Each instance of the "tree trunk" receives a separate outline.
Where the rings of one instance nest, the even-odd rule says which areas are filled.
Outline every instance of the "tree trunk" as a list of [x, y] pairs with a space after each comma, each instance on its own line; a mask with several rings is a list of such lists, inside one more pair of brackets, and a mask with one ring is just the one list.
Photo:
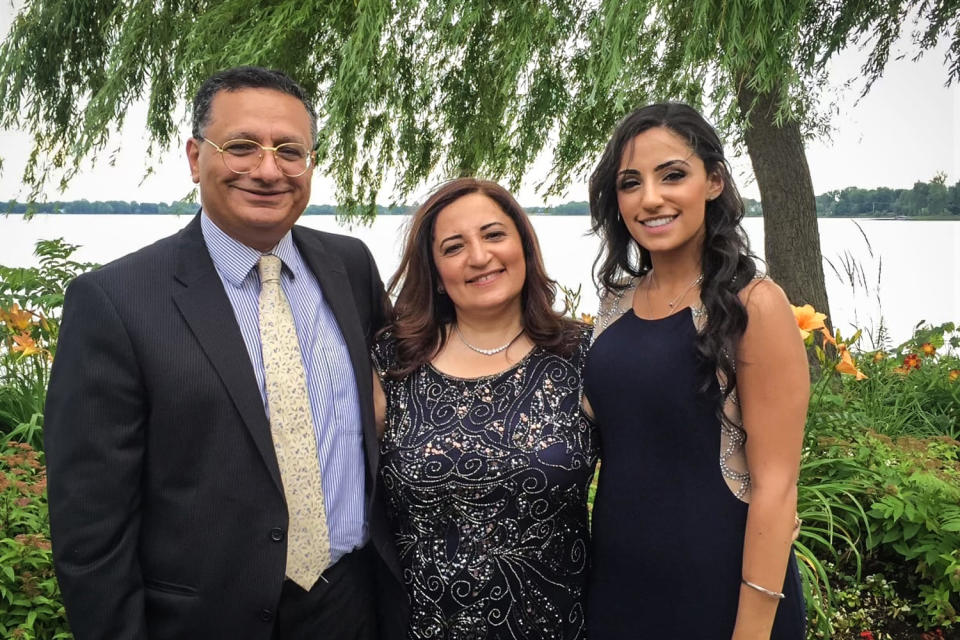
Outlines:
[[776, 99], [775, 94], [758, 95], [743, 82], [738, 91], [738, 106], [747, 123], [744, 137], [760, 191], [764, 222], [764, 250], [769, 274], [783, 289], [793, 305], [811, 304], [819, 311], [829, 315], [813, 188], [799, 125], [796, 121], [784, 122], [781, 127], [775, 123]]

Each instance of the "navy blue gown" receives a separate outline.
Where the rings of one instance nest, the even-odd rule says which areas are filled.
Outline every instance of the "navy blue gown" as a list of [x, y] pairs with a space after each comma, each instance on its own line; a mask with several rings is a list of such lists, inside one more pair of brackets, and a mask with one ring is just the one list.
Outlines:
[[[720, 390], [716, 380], [707, 392], [698, 392], [702, 379], [695, 351], [696, 329], [690, 307], [668, 317], [645, 321], [629, 310], [598, 337], [589, 354], [584, 372], [585, 392], [593, 408], [600, 431], [602, 463], [593, 514], [591, 571], [588, 579], [587, 628], [591, 640], [686, 638], [702, 640], [729, 640], [734, 627], [740, 588], [743, 542], [748, 505], [732, 493], [720, 469], [720, 422], [716, 410]], [[776, 640], [803, 640], [805, 631], [805, 609], [795, 557], [791, 553], [772, 638]]]

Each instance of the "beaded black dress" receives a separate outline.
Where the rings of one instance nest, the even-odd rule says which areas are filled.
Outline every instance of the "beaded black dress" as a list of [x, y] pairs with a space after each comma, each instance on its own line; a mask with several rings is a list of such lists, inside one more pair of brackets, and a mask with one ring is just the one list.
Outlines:
[[574, 353], [564, 358], [537, 347], [508, 371], [475, 379], [456, 379], [426, 364], [401, 380], [386, 375], [395, 365], [396, 343], [388, 332], [375, 343], [373, 358], [387, 397], [386, 429], [381, 445], [380, 471], [387, 511], [395, 534], [404, 581], [411, 604], [410, 640], [572, 640], [585, 638], [583, 602], [587, 566], [588, 526], [586, 495], [596, 460], [595, 430], [581, 413], [582, 367], [592, 333], [586, 328]]
[[[695, 345], [698, 322], [705, 320], [702, 309], [687, 308], [657, 321], [640, 318], [629, 308], [597, 337], [584, 370], [585, 388], [602, 438], [602, 463], [593, 514], [592, 565], [587, 598], [588, 630], [592, 640], [687, 638], [702, 640], [729, 640], [734, 627], [738, 604], [750, 474], [730, 468], [736, 464], [731, 453], [742, 449], [744, 435], [735, 433], [730, 437], [716, 412], [720, 391], [717, 380], [703, 393]], [[787, 597], [779, 603], [771, 640], [802, 640], [805, 636], [805, 607], [795, 556], [791, 553], [783, 585], [770, 585], [783, 591]]]

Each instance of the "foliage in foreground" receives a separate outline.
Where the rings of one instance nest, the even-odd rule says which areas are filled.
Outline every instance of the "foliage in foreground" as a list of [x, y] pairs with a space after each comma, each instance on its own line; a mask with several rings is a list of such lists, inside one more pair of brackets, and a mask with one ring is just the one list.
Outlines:
[[[799, 493], [799, 512], [805, 523], [796, 546], [805, 571], [812, 637], [938, 638], [960, 623], [960, 365], [960, 336], [951, 322], [937, 327], [919, 326], [910, 340], [888, 351], [857, 352], [858, 333], [845, 342], [839, 334], [829, 334], [813, 310], [796, 309], [799, 325], [810, 344], [818, 334], [820, 344], [812, 345], [822, 366], [810, 402]], [[902, 635], [916, 626], [925, 631]]]
[[48, 640], [71, 637], [53, 568], [46, 497], [46, 478], [42, 452], [35, 451], [29, 444], [9, 441], [0, 447], [0, 635], [5, 638]]
[[46, 476], [42, 446], [43, 410], [52, 359], [55, 352], [65, 288], [72, 278], [94, 266], [70, 260], [76, 247], [57, 240], [37, 242], [36, 251], [40, 265], [32, 268], [12, 268], [0, 265], [0, 444], [0, 527], [0, 637], [45, 640], [71, 637], [53, 568], [46, 491]]
[[0, 265], [0, 341], [4, 348], [0, 349], [0, 438], [14, 437], [39, 449], [41, 445], [43, 409], [52, 359], [55, 354], [59, 327], [59, 316], [66, 286], [76, 275], [92, 268], [92, 264], [74, 261], [70, 258], [77, 247], [57, 239], [37, 242], [35, 251], [40, 263], [38, 267], [13, 268]]
[[[960, 359], [960, 337], [953, 324], [918, 328], [911, 340], [890, 350], [858, 353], [859, 335], [845, 341], [840, 335], [824, 333], [822, 314], [798, 308], [798, 323], [814, 346], [821, 366], [809, 408], [797, 510], [804, 522], [796, 545], [810, 617], [810, 638], [913, 639], [936, 640], [951, 637], [960, 622]], [[0, 514], [0, 636], [19, 638], [70, 638], [52, 567], [42, 451], [42, 411], [50, 360], [55, 352], [64, 287], [75, 275], [93, 266], [70, 260], [75, 247], [57, 240], [37, 244], [42, 266], [31, 269], [0, 268], [0, 437]], [[579, 291], [563, 290], [568, 313], [589, 322], [591, 317], [578, 313]]]

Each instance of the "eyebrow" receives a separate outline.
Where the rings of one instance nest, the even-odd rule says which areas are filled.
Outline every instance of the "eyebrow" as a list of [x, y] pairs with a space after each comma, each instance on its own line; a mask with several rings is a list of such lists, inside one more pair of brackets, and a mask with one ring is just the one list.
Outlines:
[[[480, 232], [485, 231], [490, 228], [497, 225], [506, 227], [502, 222], [497, 221], [493, 221], [483, 225], [480, 228]], [[462, 234], [455, 234], [445, 238], [439, 242], [440, 246], [449, 241], [457, 239], [462, 239]]]
[[[690, 166], [686, 160], [682, 159], [672, 159], [658, 165], [654, 168], [654, 172], [657, 172], [670, 166], [676, 164], [680, 164]], [[637, 175], [641, 172], [637, 170], [628, 168], [619, 172], [618, 175]]]
[[[261, 136], [248, 131], [238, 131], [228, 135], [228, 140], [234, 140], [241, 139], [254, 141], [262, 144]], [[291, 142], [295, 143], [304, 144], [304, 142], [294, 135], [283, 135], [273, 139], [273, 145], [266, 145], [269, 146], [276, 146], [280, 144], [291, 143]]]

